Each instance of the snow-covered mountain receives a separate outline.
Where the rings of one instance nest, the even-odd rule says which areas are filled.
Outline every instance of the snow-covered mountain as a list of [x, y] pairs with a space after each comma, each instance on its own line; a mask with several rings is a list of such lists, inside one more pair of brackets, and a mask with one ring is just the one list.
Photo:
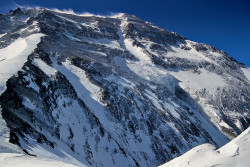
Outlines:
[[250, 128], [244, 131], [244, 132], [221, 148], [216, 150], [214, 146], [210, 144], [204, 144], [200, 146], [198, 146], [192, 149], [183, 155], [161, 166], [162, 167], [179, 167], [183, 166], [188, 167], [212, 167], [216, 166], [223, 167], [247, 167], [249, 166], [250, 144]]
[[80, 166], [155, 166], [160, 165], [186, 152], [195, 146], [205, 143], [210, 143], [216, 147], [220, 147], [249, 127], [250, 119], [250, 89], [250, 70], [223, 52], [211, 46], [191, 41], [175, 33], [167, 31], [132, 15], [124, 14], [109, 17], [89, 15], [82, 15], [38, 8], [23, 10], [18, 9], [0, 17], [0, 103], [1, 107], [0, 128], [0, 153], [19, 153], [24, 152], [30, 155], [58, 160]]

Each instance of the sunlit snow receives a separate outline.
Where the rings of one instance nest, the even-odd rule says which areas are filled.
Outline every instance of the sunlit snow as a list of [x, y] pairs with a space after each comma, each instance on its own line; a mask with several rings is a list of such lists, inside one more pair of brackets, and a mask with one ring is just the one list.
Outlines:
[[162, 167], [216, 167], [247, 167], [249, 166], [250, 144], [250, 126], [249, 128], [236, 138], [234, 139], [224, 146], [216, 150], [214, 146], [210, 144], [204, 144], [196, 147], [192, 149], [183, 155], [161, 166]]
[[40, 41], [40, 38], [45, 35], [38, 33], [37, 34], [33, 34], [29, 36], [26, 38], [20, 38], [18, 39], [8, 46], [6, 48], [0, 49], [0, 95], [5, 90], [5, 86], [6, 82], [11, 76], [15, 74], [21, 69], [23, 65], [27, 60], [27, 58], [31, 52], [35, 49], [37, 45]]

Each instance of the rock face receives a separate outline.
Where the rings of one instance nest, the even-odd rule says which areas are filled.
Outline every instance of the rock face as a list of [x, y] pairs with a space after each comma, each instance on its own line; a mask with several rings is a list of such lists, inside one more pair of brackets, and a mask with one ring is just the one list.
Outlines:
[[[17, 145], [28, 154], [58, 159], [80, 166], [155, 166], [160, 165], [178, 156], [200, 144], [209, 143], [217, 147], [221, 146], [247, 128], [250, 122], [250, 94], [249, 69], [223, 52], [211, 46], [190, 41], [179, 35], [165, 30], [131, 15], [125, 14], [115, 17], [85, 16], [64, 13], [45, 9], [36, 8], [23, 11], [18, 9], [8, 14], [0, 16], [0, 63], [5, 63], [10, 55], [3, 55], [15, 44], [22, 39], [28, 39], [31, 35], [40, 34], [40, 41], [37, 46], [22, 64], [21, 69], [17, 69], [0, 87], [1, 91], [0, 100], [2, 120], [9, 130], [9, 142]], [[15, 56], [11, 55], [12, 59], [16, 59], [21, 53], [14, 52]], [[8, 75], [8, 70], [4, 71], [0, 76]]]

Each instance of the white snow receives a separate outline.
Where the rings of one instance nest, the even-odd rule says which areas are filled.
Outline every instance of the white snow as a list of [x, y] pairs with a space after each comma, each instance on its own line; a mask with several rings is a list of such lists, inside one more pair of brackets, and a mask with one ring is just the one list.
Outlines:
[[28, 156], [24, 154], [10, 153], [0, 153], [0, 166], [3, 167], [53, 167], [57, 166], [64, 167], [75, 167], [74, 165], [65, 163], [65, 162], [58, 161], [50, 159], [41, 158]]
[[241, 69], [246, 77], [247, 77], [247, 78], [250, 82], [250, 68], [241, 68]]
[[39, 68], [45, 73], [49, 76], [51, 76], [56, 75], [54, 74], [58, 71], [57, 70], [48, 65], [43, 61], [41, 59], [35, 58], [32, 63], [38, 67]]
[[158, 66], [155, 66], [151, 61], [150, 57], [145, 53], [144, 53], [142, 49], [138, 47], [132, 45], [132, 41], [128, 39], [125, 39], [124, 41], [124, 45], [126, 48], [128, 50], [140, 60], [138, 61], [132, 61], [127, 59], [126, 62], [127, 67], [136, 74], [145, 80], [153, 82], [158, 84], [165, 85], [170, 91], [170, 92], [174, 93], [175, 87], [175, 80], [169, 75], [167, 71]]
[[[98, 95], [101, 95], [97, 92], [100, 92], [100, 88], [90, 82], [87, 77], [84, 70], [81, 69], [71, 64], [69, 60], [66, 60], [66, 62], [63, 62], [63, 66], [55, 66], [58, 71], [59, 71], [67, 77], [67, 78], [72, 84], [76, 90], [76, 91], [79, 97], [85, 98], [89, 93], [93, 99], [97, 101], [100, 96]], [[90, 99], [84, 99], [88, 105], [89, 100]], [[87, 90], [85, 91], [83, 90], [84, 86]], [[77, 84], [78, 82], [79, 84], [79, 85]], [[72, 73], [71, 75], [69, 74]], [[73, 74], [75, 75], [72, 75]], [[73, 82], [74, 81], [76, 82]]]
[[163, 110], [163, 109], [160, 104], [159, 102], [160, 102], [156, 95], [152, 92], [151, 91], [146, 89], [145, 91], [146, 93], [145, 94], [151, 101], [154, 105], [156, 107], [161, 110]]
[[[176, 52], [166, 52], [168, 53], [164, 56], [167, 57], [176, 57], [183, 58], [191, 60], [200, 61], [204, 61], [204, 60], [215, 63], [215, 62], [210, 59], [209, 58], [205, 56], [201, 53], [192, 48], [191, 50], [187, 51], [182, 49], [178, 47], [170, 47]], [[189, 46], [188, 43], [187, 46]]]
[[173, 106], [168, 103], [164, 103], [164, 108], [168, 109], [173, 116], [179, 119], [180, 119], [180, 115], [179, 114], [175, 109]]
[[28, 36], [27, 38], [20, 38], [18, 39], [8, 46], [6, 48], [0, 49], [0, 94], [3, 93], [6, 88], [6, 82], [10, 77], [18, 72], [22, 67], [26, 61], [28, 56], [29, 56], [36, 47], [39, 42], [40, 42], [40, 38], [45, 35], [39, 33]]
[[3, 33], [5, 34], [0, 34], [0, 38], [6, 35], [8, 33]]
[[216, 93], [216, 89], [219, 87], [225, 87], [226, 85], [225, 80], [220, 76], [214, 73], [212, 73], [202, 68], [199, 69], [201, 72], [200, 74], [191, 72], [192, 71], [169, 71], [170, 74], [176, 78], [181, 81], [180, 84], [180, 85], [183, 89], [188, 88], [192, 89], [194, 91], [192, 92], [201, 91], [202, 89], [206, 89], [206, 91], [210, 94], [214, 95]]
[[95, 44], [106, 45], [104, 46], [109, 47], [115, 49], [119, 49], [120, 51], [121, 47], [120, 44], [116, 41], [115, 40], [111, 40], [106, 38], [102, 38], [100, 39], [96, 39], [98, 40], [91, 39], [91, 42], [92, 40]]
[[161, 166], [162, 167], [216, 167], [247, 167], [249, 166], [250, 144], [250, 126], [248, 129], [243, 132], [239, 136], [228, 143], [224, 146], [219, 149], [215, 150], [214, 146], [210, 144], [204, 144], [196, 147], [192, 149], [183, 155]]
[[31, 26], [24, 28], [20, 30], [20, 34], [21, 34], [25, 32], [27, 33], [38, 32], [40, 31], [40, 29], [37, 21], [34, 21]]

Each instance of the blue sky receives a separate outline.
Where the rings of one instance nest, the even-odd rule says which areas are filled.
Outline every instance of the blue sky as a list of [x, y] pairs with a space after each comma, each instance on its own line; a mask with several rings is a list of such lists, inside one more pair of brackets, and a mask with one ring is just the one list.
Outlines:
[[[107, 15], [111, 13], [117, 13], [121, 12], [126, 13], [133, 14], [142, 19], [153, 23], [168, 30], [173, 31], [191, 40], [209, 44], [228, 53], [229, 56], [233, 57], [238, 61], [243, 63], [250, 67], [250, 0], [115, 0], [54, 0], [15, 0], [16, 3], [22, 6], [40, 6], [49, 8], [68, 9], [72, 9], [77, 13], [88, 12], [98, 14]], [[16, 8], [16, 5], [10, 0], [1, 0], [0, 13], [6, 13], [10, 10]]]

